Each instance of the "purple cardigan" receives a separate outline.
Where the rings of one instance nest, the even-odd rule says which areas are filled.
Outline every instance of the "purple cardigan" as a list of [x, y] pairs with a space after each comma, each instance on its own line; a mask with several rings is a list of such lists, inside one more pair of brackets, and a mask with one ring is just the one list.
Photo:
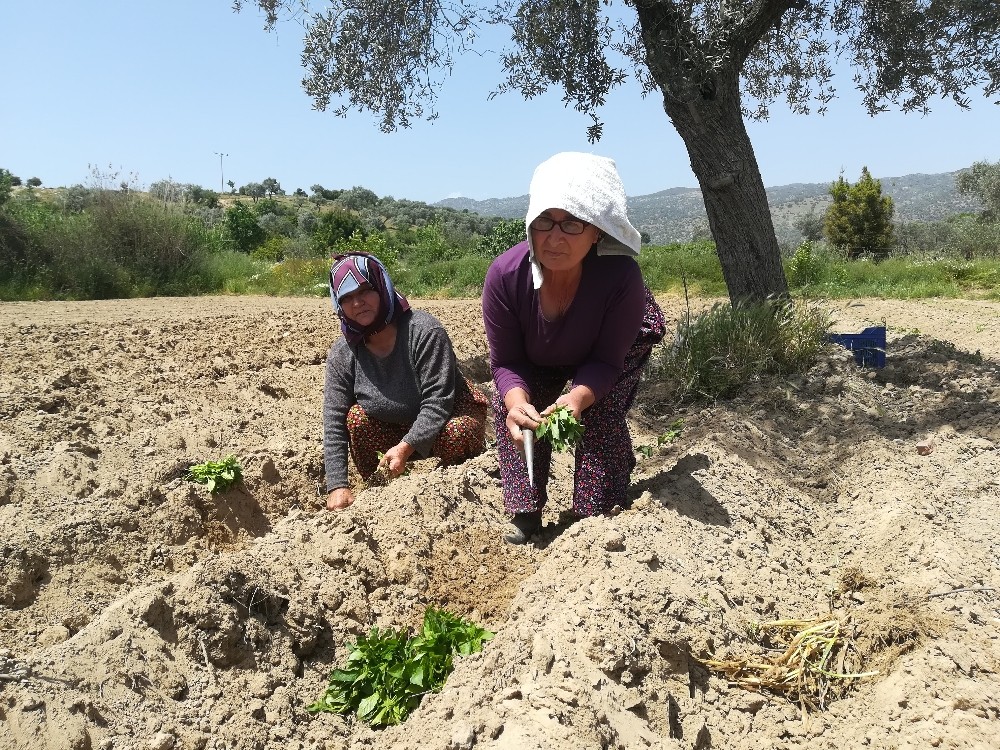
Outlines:
[[511, 388], [522, 387], [529, 393], [530, 373], [537, 367], [565, 368], [574, 385], [588, 385], [599, 400], [609, 391], [624, 369], [625, 356], [639, 334], [644, 312], [645, 288], [640, 269], [633, 257], [615, 255], [599, 256], [593, 251], [584, 259], [582, 277], [574, 300], [562, 318], [552, 323], [542, 316], [538, 291], [533, 287], [526, 241], [513, 247], [495, 259], [487, 272], [482, 299], [484, 321], [494, 379], [502, 398]]

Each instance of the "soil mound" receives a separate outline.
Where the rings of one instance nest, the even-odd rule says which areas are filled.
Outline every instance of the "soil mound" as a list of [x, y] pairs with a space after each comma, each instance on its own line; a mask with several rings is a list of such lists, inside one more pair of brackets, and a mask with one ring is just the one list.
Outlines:
[[[645, 382], [630, 420], [638, 458], [629, 506], [615, 516], [574, 522], [565, 516], [572, 479], [571, 457], [557, 456], [542, 536], [528, 547], [505, 546], [495, 449], [456, 468], [421, 461], [410, 474], [366, 491], [342, 514], [321, 509], [323, 362], [336, 331], [327, 302], [313, 299], [200, 298], [0, 305], [0, 747], [16, 750], [235, 750], [375, 748], [693, 748], [996, 747], [1000, 658], [1000, 521], [995, 510], [1000, 493], [1000, 304], [968, 301], [857, 302], [836, 311], [838, 331], [889, 322], [888, 366], [868, 372], [837, 346], [802, 378], [758, 383], [735, 400], [691, 408], [666, 402]], [[461, 659], [442, 693], [428, 696], [404, 725], [376, 731], [346, 717], [306, 713], [355, 637], [373, 627], [414, 627], [432, 604], [497, 632], [483, 652]], [[823, 710], [803, 711], [804, 696], [743, 689], [704, 663], [710, 660], [764, 662], [783, 648], [763, 635], [769, 622], [834, 618], [841, 624], [841, 671], [876, 674], [845, 682], [833, 671]], [[478, 301], [416, 301], [446, 323], [465, 373], [490, 387]], [[215, 495], [183, 478], [188, 465], [231, 455], [243, 464], [244, 483]], [[677, 318], [681, 301], [664, 298], [665, 312]]]

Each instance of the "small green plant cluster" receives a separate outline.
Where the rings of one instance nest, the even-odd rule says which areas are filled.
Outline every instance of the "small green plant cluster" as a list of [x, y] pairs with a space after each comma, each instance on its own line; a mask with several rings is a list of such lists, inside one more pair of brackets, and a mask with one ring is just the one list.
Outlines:
[[409, 638], [404, 630], [373, 628], [368, 635], [358, 637], [348, 656], [346, 666], [331, 673], [329, 683], [322, 697], [306, 709], [310, 712], [355, 713], [358, 718], [374, 727], [380, 727], [401, 724], [418, 705], [424, 694], [441, 690], [454, 665], [454, 654], [467, 655], [481, 651], [484, 643], [493, 637], [493, 633], [443, 610], [427, 607], [420, 635]]
[[648, 445], [642, 445], [637, 448], [637, 452], [648, 458], [652, 457], [655, 448], [675, 442], [681, 435], [683, 428], [683, 419], [677, 418], [670, 426], [667, 432], [658, 436], [656, 446]]
[[535, 439], [546, 439], [550, 441], [554, 450], [558, 452], [563, 452], [577, 444], [582, 438], [585, 428], [574, 416], [571, 410], [567, 407], [560, 405], [542, 421], [535, 431]]
[[225, 490], [234, 484], [242, 480], [242, 469], [235, 456], [231, 455], [218, 462], [211, 461], [191, 466], [187, 472], [187, 480], [194, 482], [207, 485], [209, 490], [214, 494]]

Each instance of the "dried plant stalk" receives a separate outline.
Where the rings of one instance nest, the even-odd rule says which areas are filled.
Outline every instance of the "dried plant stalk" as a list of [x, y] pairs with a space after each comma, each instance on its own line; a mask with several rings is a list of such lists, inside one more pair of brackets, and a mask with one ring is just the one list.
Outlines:
[[755, 691], [767, 691], [783, 695], [791, 700], [797, 700], [803, 711], [819, 709], [824, 710], [829, 697], [839, 697], [855, 680], [877, 676], [879, 671], [853, 672], [845, 671], [848, 651], [852, 648], [852, 641], [845, 633], [847, 622], [837, 619], [819, 619], [811, 621], [795, 620], [782, 620], [759, 624], [761, 639], [766, 638], [784, 647], [778, 656], [749, 657], [737, 660], [702, 660], [703, 664], [711, 670], [725, 674], [732, 685]]

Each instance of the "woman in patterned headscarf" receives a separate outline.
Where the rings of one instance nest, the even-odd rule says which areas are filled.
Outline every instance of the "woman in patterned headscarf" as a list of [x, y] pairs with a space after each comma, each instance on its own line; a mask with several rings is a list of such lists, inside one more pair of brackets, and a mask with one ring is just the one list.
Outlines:
[[421, 457], [438, 456], [443, 464], [453, 464], [483, 452], [487, 398], [460, 374], [450, 339], [439, 321], [427, 312], [411, 310], [407, 301], [395, 288], [383, 264], [372, 255], [353, 253], [335, 257], [330, 274], [330, 294], [344, 335], [332, 345], [327, 361], [324, 398], [324, 450], [328, 510], [346, 509], [355, 499], [348, 481], [347, 455], [351, 456], [360, 475], [366, 479], [380, 467], [391, 477], [400, 474], [413, 454]]

